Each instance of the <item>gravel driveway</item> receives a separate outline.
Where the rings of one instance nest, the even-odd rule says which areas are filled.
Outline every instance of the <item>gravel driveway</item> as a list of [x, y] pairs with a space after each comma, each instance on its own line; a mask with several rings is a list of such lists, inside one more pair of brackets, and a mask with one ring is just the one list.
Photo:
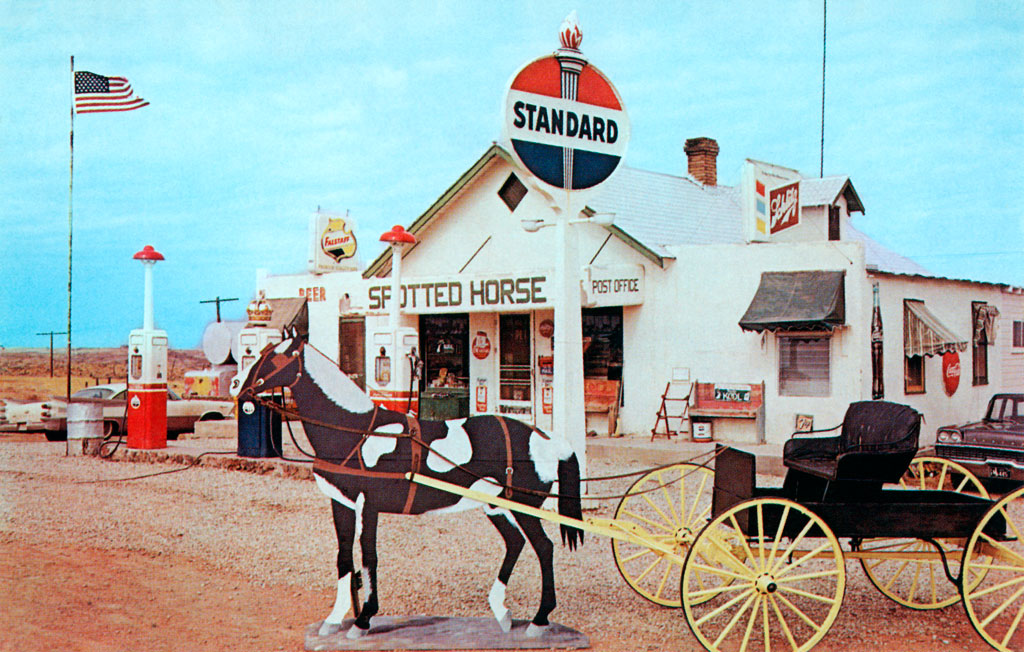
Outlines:
[[[0, 439], [0, 557], [0, 650], [47, 649], [116, 650], [132, 644], [141, 649], [302, 649], [305, 625], [327, 616], [334, 598], [336, 545], [327, 501], [308, 480], [201, 467], [129, 482], [93, 482], [167, 470], [174, 467], [64, 456], [64, 444]], [[490, 616], [486, 598], [503, 556], [502, 541], [481, 512], [420, 517], [380, 516], [380, 613], [470, 616]], [[558, 605], [551, 619], [587, 633], [595, 650], [700, 650], [679, 611], [656, 606], [637, 596], [618, 575], [607, 540], [589, 536], [583, 549], [572, 553], [557, 544], [555, 553]], [[959, 605], [932, 612], [907, 610], [874, 591], [856, 563], [849, 562], [847, 594], [838, 620], [817, 650], [986, 650]], [[527, 549], [512, 576], [506, 601], [515, 618], [531, 618], [539, 601], [540, 579], [535, 557]], [[133, 606], [118, 615], [102, 610], [106, 595], [76, 596], [89, 565], [76, 560], [99, 558], [111, 569], [95, 591], [124, 591], [133, 596]], [[639, 465], [591, 458], [591, 476], [638, 470]], [[73, 631], [52, 610], [74, 599], [81, 614], [64, 614], [64, 618], [82, 617], [89, 626]], [[597, 493], [620, 493], [630, 481], [603, 482]], [[587, 514], [611, 516], [616, 504], [612, 501]], [[136, 619], [149, 618], [154, 626], [132, 631]], [[557, 527], [547, 524], [549, 536], [559, 542]], [[272, 606], [259, 603], [265, 596], [277, 596]], [[157, 587], [145, 580], [158, 572]], [[147, 609], [162, 611], [158, 621]]]

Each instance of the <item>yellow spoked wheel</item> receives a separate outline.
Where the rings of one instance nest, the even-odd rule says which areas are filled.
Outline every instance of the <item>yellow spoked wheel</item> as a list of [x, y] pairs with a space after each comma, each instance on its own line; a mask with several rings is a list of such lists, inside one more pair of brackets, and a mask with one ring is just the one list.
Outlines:
[[[960, 589], [946, 577], [941, 558], [936, 557], [937, 550], [932, 544], [916, 539], [900, 538], [866, 539], [859, 549], [866, 553], [876, 552], [888, 555], [884, 558], [861, 558], [861, 566], [873, 585], [887, 597], [905, 606], [920, 610], [939, 609], [960, 601]], [[899, 483], [901, 487], [911, 490], [940, 490], [958, 493], [968, 492], [988, 499], [988, 493], [976, 476], [969, 470], [961, 465], [942, 458], [920, 457], [914, 459]], [[940, 539], [935, 542], [941, 546], [946, 556], [950, 571], [955, 578], [960, 573], [964, 539]], [[976, 573], [964, 575], [968, 586], [976, 586], [985, 574], [979, 565]]]
[[628, 585], [646, 599], [663, 606], [680, 607], [679, 589], [682, 566], [670, 558], [647, 546], [642, 541], [655, 541], [671, 548], [680, 559], [684, 558], [697, 533], [706, 525], [710, 517], [714, 472], [708, 468], [693, 464], [681, 463], [656, 469], [639, 478], [629, 489], [616, 509], [615, 519], [618, 524], [631, 530], [637, 541], [612, 540], [612, 551], [616, 566]]
[[745, 652], [749, 650], [808, 650], [824, 637], [837, 616], [845, 590], [845, 564], [840, 544], [830, 529], [820, 517], [797, 503], [782, 498], [761, 498], [736, 505], [712, 521], [696, 538], [688, 554], [682, 576], [681, 589], [684, 612], [688, 625], [703, 646], [708, 650]]
[[977, 493], [984, 497], [988, 498], [988, 493], [978, 478], [967, 468], [955, 462], [942, 458], [926, 456], [921, 456], [913, 459], [899, 483], [902, 488], [912, 489], [953, 491], [959, 493], [966, 492]]
[[1020, 626], [1024, 618], [1024, 500], [1024, 487], [1009, 494], [990, 508], [973, 532], [966, 546], [963, 559], [963, 572], [983, 577], [975, 586], [964, 586], [962, 590], [964, 605], [972, 625], [987, 642], [998, 650], [1024, 651], [1024, 629]]

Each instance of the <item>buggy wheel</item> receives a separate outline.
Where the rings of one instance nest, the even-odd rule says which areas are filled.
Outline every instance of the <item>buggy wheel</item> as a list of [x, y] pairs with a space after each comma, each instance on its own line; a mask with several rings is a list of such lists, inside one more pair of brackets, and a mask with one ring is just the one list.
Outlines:
[[965, 609], [972, 625], [987, 642], [998, 650], [1024, 650], [1024, 630], [1020, 625], [1024, 619], [1024, 500], [1024, 487], [1004, 497], [989, 509], [976, 527], [966, 546], [963, 559], [963, 571], [967, 576], [982, 575], [982, 580], [973, 586], [963, 586], [962, 591]]
[[628, 585], [644, 598], [660, 605], [679, 608], [681, 603], [678, 593], [682, 567], [664, 555], [642, 544], [643, 539], [654, 540], [670, 546], [681, 559], [685, 556], [696, 535], [710, 519], [714, 471], [695, 464], [680, 463], [652, 470], [638, 479], [628, 490], [616, 509], [614, 520], [637, 535], [637, 542], [612, 539], [611, 544], [616, 567]]
[[738, 504], [716, 518], [698, 534], [687, 556], [681, 583], [683, 607], [688, 626], [707, 650], [745, 652], [749, 650], [808, 650], [823, 638], [835, 620], [845, 592], [845, 564], [840, 544], [826, 523], [814, 513], [797, 503], [781, 498], [760, 498]]
[[[866, 539], [859, 549], [870, 556], [859, 561], [870, 582], [885, 596], [902, 605], [919, 610], [940, 609], [960, 601], [960, 588], [946, 577], [942, 559], [933, 557], [936, 550], [932, 543], [910, 538]], [[900, 487], [910, 490], [937, 490], [973, 493], [988, 499], [988, 493], [976, 476], [962, 465], [938, 457], [920, 457], [914, 459], [900, 481]], [[965, 540], [961, 539], [940, 539], [936, 541], [946, 556], [950, 572], [955, 577], [960, 574], [962, 553]], [[985, 574], [980, 566], [974, 573], [963, 575], [969, 586], [977, 585]], [[870, 557], [871, 552], [899, 553], [890, 557]]]

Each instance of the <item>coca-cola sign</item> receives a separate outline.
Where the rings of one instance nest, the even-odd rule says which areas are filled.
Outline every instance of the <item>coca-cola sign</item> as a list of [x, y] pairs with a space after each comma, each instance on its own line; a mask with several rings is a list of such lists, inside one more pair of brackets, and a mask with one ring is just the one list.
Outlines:
[[799, 181], [772, 189], [769, 193], [769, 234], [775, 234], [787, 228], [797, 225], [799, 221]]
[[952, 396], [957, 389], [960, 381], [961, 373], [961, 366], [958, 353], [954, 351], [943, 354], [942, 361], [942, 374], [944, 387], [947, 395]]

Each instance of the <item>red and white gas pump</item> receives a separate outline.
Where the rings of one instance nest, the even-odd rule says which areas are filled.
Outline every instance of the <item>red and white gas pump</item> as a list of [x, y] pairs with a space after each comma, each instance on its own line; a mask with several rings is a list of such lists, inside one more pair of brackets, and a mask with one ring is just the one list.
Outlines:
[[145, 273], [144, 308], [144, 328], [130, 331], [129, 344], [128, 406], [126, 419], [127, 447], [135, 449], [157, 449], [166, 447], [167, 425], [167, 358], [168, 340], [166, 332], [154, 328], [153, 306], [152, 271], [157, 261], [162, 261], [165, 257], [148, 244], [132, 257], [143, 262]]
[[367, 384], [371, 400], [383, 407], [401, 412], [418, 413], [419, 403], [415, 380], [419, 374], [419, 358], [417, 354], [418, 333], [414, 328], [398, 326], [401, 307], [401, 277], [402, 249], [407, 245], [416, 243], [415, 236], [397, 225], [380, 237], [380, 241], [388, 243], [392, 250], [391, 288], [389, 298], [389, 318], [386, 328], [370, 328], [368, 333], [370, 345], [367, 349], [368, 367], [374, 371]]

